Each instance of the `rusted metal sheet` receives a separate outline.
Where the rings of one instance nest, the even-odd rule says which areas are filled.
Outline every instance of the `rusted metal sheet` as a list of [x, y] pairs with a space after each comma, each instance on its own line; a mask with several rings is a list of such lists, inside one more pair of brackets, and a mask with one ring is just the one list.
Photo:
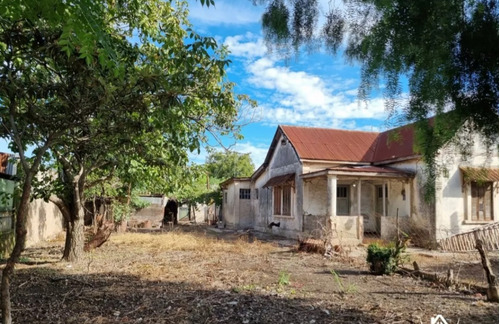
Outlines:
[[462, 167], [460, 169], [463, 173], [464, 179], [467, 181], [472, 181], [487, 182], [485, 181], [498, 182], [499, 180], [499, 169], [485, 168]]
[[417, 154], [414, 150], [414, 125], [407, 125], [380, 133], [377, 139], [377, 144], [373, 158], [373, 162], [385, 161], [413, 156]]
[[294, 180], [295, 178], [295, 173], [290, 173], [284, 175], [276, 176], [268, 180], [265, 185], [262, 186], [264, 187], [272, 187], [281, 185]]
[[304, 127], [288, 126], [280, 126], [286, 136], [291, 142], [301, 159], [337, 161], [354, 162], [371, 162], [375, 150], [378, 133], [346, 130]]
[[367, 166], [356, 167], [352, 167], [348, 166], [350, 167], [342, 167], [328, 168], [328, 170], [337, 171], [353, 172], [370, 173], [385, 173], [398, 174], [404, 176], [411, 176], [414, 174], [410, 172], [405, 172], [399, 169], [397, 169], [389, 167]]
[[10, 156], [10, 154], [6, 153], [0, 153], [0, 173], [6, 173]]
[[334, 129], [288, 126], [280, 126], [286, 136], [291, 142], [295, 148], [301, 159], [352, 162], [377, 162], [402, 158], [413, 156], [417, 154], [414, 150], [414, 129], [413, 125], [408, 125], [380, 133]]

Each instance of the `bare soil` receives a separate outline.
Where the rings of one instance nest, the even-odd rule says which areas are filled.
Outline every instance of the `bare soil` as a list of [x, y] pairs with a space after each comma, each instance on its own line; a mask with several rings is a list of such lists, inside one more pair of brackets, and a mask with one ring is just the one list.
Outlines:
[[399, 275], [387, 276], [374, 276], [368, 273], [362, 252], [351, 251], [352, 257], [336, 257], [328, 259], [321, 255], [299, 252], [288, 240], [271, 238], [264, 235], [211, 230], [202, 226], [180, 226], [170, 231], [144, 231], [140, 233], [113, 234], [110, 240], [98, 249], [86, 255], [81, 262], [72, 264], [61, 262], [63, 240], [51, 242], [26, 251], [12, 283], [13, 316], [16, 323], [312, 323], [430, 323], [431, 317], [442, 314], [448, 323], [499, 323], [498, 304], [487, 303], [484, 296], [474, 292], [460, 293], [430, 282]]

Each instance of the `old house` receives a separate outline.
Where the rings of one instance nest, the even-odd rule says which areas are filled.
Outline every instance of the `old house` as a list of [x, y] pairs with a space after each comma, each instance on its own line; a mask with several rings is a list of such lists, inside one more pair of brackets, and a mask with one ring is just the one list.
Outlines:
[[397, 228], [404, 230], [411, 220], [419, 219], [429, 231], [432, 239], [436, 240], [471, 229], [481, 224], [498, 221], [498, 153], [488, 151], [477, 137], [467, 159], [450, 144], [443, 147], [438, 157], [438, 162], [445, 167], [435, 183], [436, 195], [433, 203], [425, 203], [423, 196], [424, 170], [425, 166], [419, 154], [414, 151], [414, 127], [409, 125], [380, 133], [280, 125], [277, 129], [264, 162], [250, 178], [238, 178], [230, 179], [221, 184], [223, 191], [223, 220], [228, 227], [257, 229], [295, 238], [299, 236], [323, 237], [332, 233], [336, 240], [346, 243], [359, 243], [365, 235], [375, 235], [384, 238], [392, 238]]

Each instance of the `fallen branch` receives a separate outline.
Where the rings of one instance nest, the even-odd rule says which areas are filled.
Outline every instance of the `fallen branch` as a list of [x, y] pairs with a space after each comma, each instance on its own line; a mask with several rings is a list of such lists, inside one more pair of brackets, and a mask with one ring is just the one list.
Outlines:
[[488, 284], [487, 295], [487, 300], [493, 302], [499, 302], [499, 297], [498, 282], [496, 277], [493, 273], [490, 262], [485, 252], [483, 247], [483, 243], [481, 239], [476, 239], [476, 248], [479, 252], [481, 257], [483, 267], [485, 271]]
[[109, 238], [114, 228], [114, 224], [110, 222], [104, 224], [100, 227], [95, 235], [85, 244], [84, 249], [85, 252], [88, 252], [94, 249], [99, 247], [106, 242]]

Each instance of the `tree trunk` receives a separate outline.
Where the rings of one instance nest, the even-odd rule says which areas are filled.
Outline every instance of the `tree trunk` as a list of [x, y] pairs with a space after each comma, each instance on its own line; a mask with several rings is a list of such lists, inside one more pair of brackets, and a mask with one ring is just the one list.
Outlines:
[[83, 194], [83, 184], [84, 178], [79, 175], [74, 178], [72, 185], [73, 185], [73, 199], [70, 220], [68, 224], [67, 234], [64, 252], [63, 256], [63, 260], [70, 262], [74, 262], [78, 261], [83, 257], [85, 240], [84, 235], [84, 217]]
[[24, 181], [22, 194], [16, 214], [15, 231], [15, 244], [13, 249], [2, 273], [1, 289], [0, 290], [1, 296], [2, 324], [8, 324], [12, 323], [11, 305], [10, 296], [10, 283], [13, 273], [16, 262], [17, 263], [22, 252], [24, 250], [27, 230], [26, 229], [26, 218], [28, 214], [30, 197], [31, 196], [32, 180], [36, 172], [32, 170], [38, 170], [39, 161], [38, 160], [30, 170], [26, 170], [26, 175]]

